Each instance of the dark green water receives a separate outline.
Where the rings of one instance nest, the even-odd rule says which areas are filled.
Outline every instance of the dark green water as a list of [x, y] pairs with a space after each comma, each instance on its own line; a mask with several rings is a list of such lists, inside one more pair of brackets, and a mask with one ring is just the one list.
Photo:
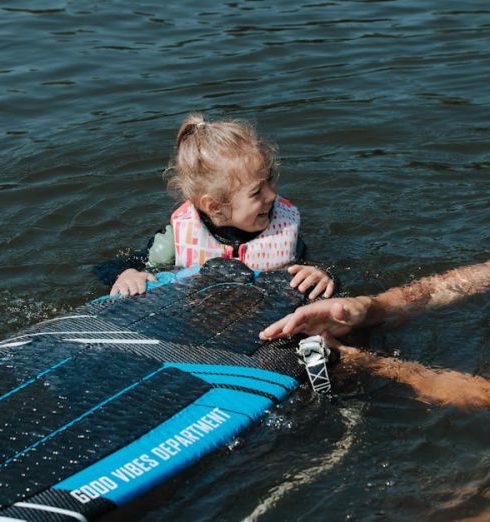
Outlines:
[[[490, 258], [488, 191], [490, 187], [490, 3], [431, 0], [296, 2], [210, 2], [18, 0], [0, 1], [1, 243], [0, 333], [5, 337], [25, 324], [54, 316], [106, 291], [90, 273], [93, 263], [113, 256], [120, 248], [144, 246], [149, 235], [165, 221], [174, 204], [164, 191], [159, 172], [168, 159], [180, 120], [190, 111], [203, 111], [209, 118], [234, 117], [253, 120], [261, 133], [278, 144], [281, 155], [280, 191], [301, 207], [304, 235], [312, 259], [334, 263], [351, 293], [378, 291], [427, 274]], [[299, 394], [273, 413], [235, 448], [219, 453], [182, 479], [173, 490], [161, 490], [112, 520], [408, 520], [460, 520], [470, 516], [490, 517], [490, 413], [468, 413], [422, 405], [403, 387], [368, 378], [358, 393], [339, 389], [340, 403], [333, 407]], [[489, 375], [490, 298], [487, 294], [418, 318], [396, 330], [376, 329], [371, 346], [436, 366]]]

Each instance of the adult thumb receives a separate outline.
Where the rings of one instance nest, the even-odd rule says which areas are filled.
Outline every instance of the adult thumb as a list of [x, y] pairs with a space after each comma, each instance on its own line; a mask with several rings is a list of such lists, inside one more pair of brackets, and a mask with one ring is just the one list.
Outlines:
[[346, 306], [340, 302], [335, 302], [337, 303], [332, 303], [331, 312], [331, 317], [336, 321], [342, 323], [346, 323], [350, 317], [350, 312]]

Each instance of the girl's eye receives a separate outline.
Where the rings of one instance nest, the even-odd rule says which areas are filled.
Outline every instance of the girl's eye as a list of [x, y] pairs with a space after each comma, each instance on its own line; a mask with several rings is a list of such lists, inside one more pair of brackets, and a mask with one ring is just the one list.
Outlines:
[[251, 194], [252, 197], [255, 197], [259, 195], [261, 191], [261, 189], [260, 189], [256, 191]]

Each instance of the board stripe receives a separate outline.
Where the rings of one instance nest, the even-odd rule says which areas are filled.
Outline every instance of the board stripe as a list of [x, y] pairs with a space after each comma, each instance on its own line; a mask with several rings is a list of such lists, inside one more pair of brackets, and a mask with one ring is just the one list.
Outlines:
[[23, 502], [19, 502], [14, 504], [14, 506], [20, 508], [31, 509], [48, 512], [59, 514], [71, 517], [81, 522], [88, 522], [88, 519], [80, 513], [73, 511], [56, 507], [38, 504], [29, 503]]
[[[125, 335], [130, 334], [134, 335], [136, 333], [129, 330], [125, 331], [121, 330], [99, 331], [98, 330], [82, 331], [75, 331], [65, 331], [43, 332], [35, 332], [14, 337], [8, 339], [0, 342], [0, 348], [11, 346], [15, 346], [15, 343], [11, 343], [11, 341], [15, 341], [17, 339], [30, 338], [38, 336], [61, 335], [70, 335], [77, 334], [75, 335], [86, 334], [118, 334]], [[30, 342], [30, 339], [24, 343]]]
[[27, 344], [28, 344], [32, 341], [30, 340], [26, 340], [28, 341], [17, 341], [5, 344], [2, 344], [1, 343], [0, 348], [8, 348], [21, 346]]
[[[208, 375], [212, 376], [213, 375], [218, 375], [225, 376], [233, 378], [238, 377], [244, 377], [244, 375], [239, 373], [225, 372], [200, 371], [198, 372], [192, 372], [193, 375], [197, 375], [197, 374], [205, 376]], [[276, 385], [282, 388], [287, 391], [291, 391], [291, 388], [279, 382], [274, 381], [269, 379], [262, 378], [255, 376], [246, 375], [246, 377], [254, 380]]]
[[156, 370], [148, 374], [141, 379], [124, 388], [118, 392], [100, 402], [74, 419], [54, 430], [50, 433], [29, 446], [18, 452], [1, 463], [0, 464], [0, 468], [5, 466], [14, 460], [22, 456], [38, 446], [54, 437], [59, 433], [74, 425], [104, 406], [133, 389], [142, 382], [147, 380], [164, 370], [164, 365]]
[[246, 366], [224, 365], [201, 364], [189, 363], [170, 363], [165, 363], [167, 367], [173, 367], [189, 373], [225, 375], [245, 377], [271, 383], [283, 387], [289, 391], [295, 389], [298, 385], [297, 380], [288, 375], [259, 368]]
[[59, 367], [66, 363], [74, 357], [69, 356], [50, 367], [40, 372], [30, 379], [9, 391], [4, 393], [5, 394], [0, 395], [0, 401], [27, 387], [29, 385], [35, 382], [42, 377]]
[[252, 388], [240, 385], [223, 383], [224, 384], [216, 384], [212, 386], [216, 389], [230, 390], [241, 391], [250, 394], [256, 395], [265, 398], [274, 403], [278, 401], [278, 397], [271, 393], [269, 393]]
[[240, 376], [231, 378], [227, 375], [212, 374], [192, 373], [195, 377], [200, 378], [206, 382], [215, 385], [234, 386], [266, 394], [276, 399], [282, 398], [286, 394], [284, 388], [271, 383]]
[[95, 338], [87, 338], [67, 338], [63, 339], [64, 341], [80, 343], [81, 344], [94, 344], [92, 343], [101, 344], [142, 344], [153, 345], [161, 343], [159, 340], [149, 339], [133, 339]]

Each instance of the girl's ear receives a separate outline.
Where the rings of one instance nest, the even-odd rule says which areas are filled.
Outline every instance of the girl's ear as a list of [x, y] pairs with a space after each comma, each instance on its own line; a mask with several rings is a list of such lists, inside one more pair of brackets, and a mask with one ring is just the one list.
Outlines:
[[198, 208], [211, 218], [217, 218], [221, 213], [221, 207], [217, 201], [209, 194], [203, 194], [199, 199], [198, 204]]

